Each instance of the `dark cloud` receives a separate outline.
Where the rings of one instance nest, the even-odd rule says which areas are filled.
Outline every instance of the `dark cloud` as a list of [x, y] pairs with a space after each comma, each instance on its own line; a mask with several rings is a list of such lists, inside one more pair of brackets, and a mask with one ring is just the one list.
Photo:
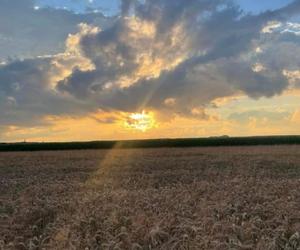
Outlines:
[[[258, 15], [244, 15], [236, 6], [224, 1], [201, 1], [193, 0], [188, 3], [182, 0], [171, 1], [165, 0], [158, 0], [154, 1], [147, 1], [136, 8], [136, 16], [155, 22], [158, 34], [162, 34], [162, 26], [165, 31], [163, 37], [159, 36], [152, 42], [162, 43], [168, 48], [168, 41], [165, 37], [172, 37], [171, 30], [178, 24], [183, 24], [185, 35], [191, 38], [192, 47], [188, 47], [189, 57], [178, 65], [174, 70], [162, 72], [159, 78], [151, 79], [140, 79], [128, 88], [113, 88], [109, 91], [104, 91], [101, 87], [88, 93], [97, 99], [100, 106], [109, 107], [125, 110], [133, 110], [143, 107], [162, 108], [165, 99], [169, 97], [176, 98], [179, 111], [198, 106], [203, 106], [215, 98], [230, 95], [237, 91], [241, 91], [254, 98], [279, 94], [288, 86], [288, 81], [282, 74], [283, 67], [287, 66], [287, 62], [281, 64], [280, 69], [269, 64], [270, 70], [262, 72], [254, 72], [251, 65], [256, 61], [243, 59], [242, 55], [254, 50], [254, 42], [262, 38], [261, 30], [269, 21], [282, 20], [286, 15], [294, 13], [299, 4], [295, 2], [279, 10], [266, 12]], [[80, 97], [80, 93], [87, 94], [87, 90], [96, 82], [101, 86], [111, 79], [112, 81], [116, 80], [116, 76], [132, 73], [139, 66], [134, 64], [136, 56], [141, 51], [120, 39], [128, 28], [123, 18], [111, 28], [97, 34], [83, 37], [81, 45], [86, 56], [92, 59], [97, 67], [93, 72], [76, 72], [69, 78], [64, 80], [62, 84], [57, 85], [60, 89]], [[121, 58], [127, 67], [121, 68], [116, 58]], [[186, 24], [194, 24], [191, 30]], [[113, 46], [113, 51], [107, 52]], [[86, 78], [81, 78], [89, 76], [90, 80]]]
[[286, 6], [278, 10], [273, 11], [275, 12], [269, 12], [274, 14], [271, 14], [275, 17], [282, 17], [284, 19], [289, 18], [294, 15], [299, 15], [300, 9], [300, 2], [299, 0], [295, 0]]
[[17, 61], [0, 67], [0, 124], [2, 125], [13, 125], [12, 124], [25, 126], [36, 125], [44, 123], [41, 118], [48, 115], [76, 115], [88, 112], [91, 108], [88, 104], [84, 104], [74, 98], [63, 96], [61, 94], [50, 88], [49, 73], [51, 70], [51, 58], [42, 58], [38, 59], [28, 59], [21, 61]]
[[136, 1], [137, 0], [122, 0], [121, 3], [121, 12], [123, 16], [128, 15], [131, 8]]

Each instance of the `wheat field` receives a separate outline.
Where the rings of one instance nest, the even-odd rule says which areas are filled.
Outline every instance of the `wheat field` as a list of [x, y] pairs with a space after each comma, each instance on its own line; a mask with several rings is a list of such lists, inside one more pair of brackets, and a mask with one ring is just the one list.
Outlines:
[[0, 153], [0, 249], [58, 249], [94, 249], [275, 249], [300, 249], [300, 146], [255, 146], [245, 147], [130, 149], [28, 152]]

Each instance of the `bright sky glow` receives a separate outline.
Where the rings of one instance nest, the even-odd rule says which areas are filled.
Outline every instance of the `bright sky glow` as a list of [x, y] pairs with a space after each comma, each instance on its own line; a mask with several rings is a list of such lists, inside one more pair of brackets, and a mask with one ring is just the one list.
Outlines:
[[287, 134], [300, 134], [300, 0], [230, 0], [226, 1], [186, 0], [11, 0], [0, 1], [0, 141], [62, 141], [116, 139], [134, 139], [172, 137], [200, 137], [226, 135], [233, 136]]
[[142, 113], [133, 113], [129, 115], [125, 123], [125, 127], [132, 129], [141, 130], [139, 131], [145, 132], [150, 129], [155, 127], [156, 124], [155, 119], [153, 113], [144, 111], [140, 112]]

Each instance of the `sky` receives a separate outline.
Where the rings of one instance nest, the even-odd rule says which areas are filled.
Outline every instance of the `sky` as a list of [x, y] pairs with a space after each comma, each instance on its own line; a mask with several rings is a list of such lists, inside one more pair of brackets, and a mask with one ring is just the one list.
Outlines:
[[0, 0], [0, 142], [33, 141], [84, 141], [95, 140], [200, 137], [221, 136], [284, 135], [300, 133], [300, 0], [97, 0]]

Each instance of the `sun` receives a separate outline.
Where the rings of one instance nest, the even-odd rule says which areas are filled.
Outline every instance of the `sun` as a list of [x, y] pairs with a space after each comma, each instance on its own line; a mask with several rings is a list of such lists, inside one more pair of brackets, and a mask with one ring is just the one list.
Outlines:
[[138, 130], [144, 132], [156, 126], [156, 122], [154, 116], [155, 115], [151, 112], [142, 111], [141, 113], [131, 113], [126, 119], [125, 123], [125, 127], [132, 129]]

